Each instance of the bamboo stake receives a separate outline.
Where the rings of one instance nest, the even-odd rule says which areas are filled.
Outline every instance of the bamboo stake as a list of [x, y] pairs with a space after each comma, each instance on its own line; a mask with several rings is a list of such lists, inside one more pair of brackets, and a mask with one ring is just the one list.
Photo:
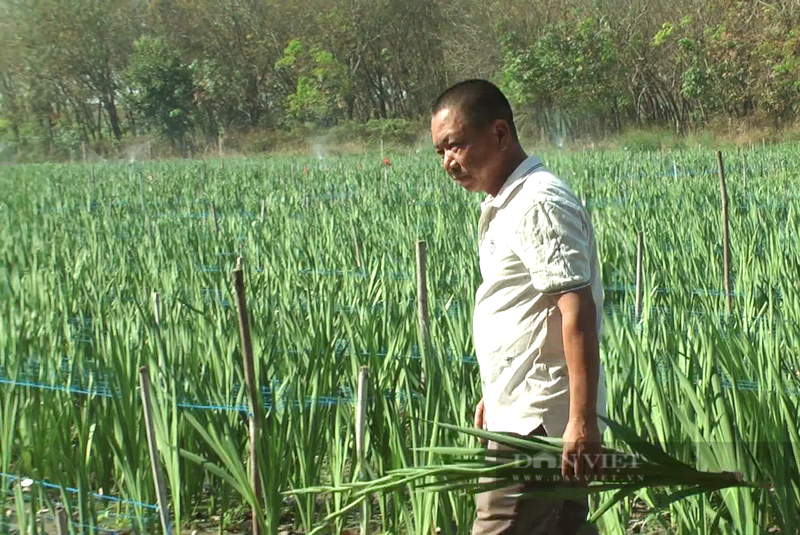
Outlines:
[[428, 308], [428, 296], [426, 274], [426, 262], [427, 264], [426, 243], [423, 239], [416, 242], [416, 259], [417, 301], [418, 321], [421, 347], [420, 349], [423, 360], [423, 370], [421, 378], [423, 385], [425, 384], [425, 372], [430, 354], [429, 321]]
[[[153, 292], [153, 301], [155, 321], [157, 327], [160, 327], [160, 301], [158, 292]], [[162, 351], [159, 351], [158, 358], [158, 364], [159, 370], [163, 373], [164, 368]]]
[[[262, 492], [258, 466], [258, 459], [257, 455], [260, 430], [260, 414], [261, 404], [258, 398], [252, 346], [247, 313], [245, 291], [241, 261], [232, 273], [236, 296], [240, 339], [243, 357], [245, 378], [250, 408], [249, 422], [250, 432], [250, 455], [251, 471], [250, 475], [251, 483], [257, 502], [261, 504]], [[252, 535], [260, 535], [261, 529], [257, 511], [255, 506], [252, 511]]]
[[29, 508], [30, 512], [29, 515], [29, 519], [30, 523], [28, 527], [28, 533], [31, 535], [37, 535], [39, 531], [37, 524], [37, 514], [38, 508], [36, 500], [36, 493], [32, 488], [30, 494]]
[[139, 368], [141, 392], [140, 393], [143, 405], [144, 415], [151, 465], [156, 489], [158, 508], [162, 526], [163, 533], [170, 534], [171, 530], [164, 481], [160, 466], [152, 414], [152, 409], [150, 393], [150, 382], [147, 367], [143, 366]]
[[429, 339], [428, 296], [426, 274], [426, 266], [427, 262], [426, 243], [424, 240], [418, 240], [416, 244], [416, 269], [418, 305], [418, 322], [423, 344], [427, 347]]
[[[356, 449], [361, 481], [366, 481], [367, 477], [367, 472], [364, 459], [364, 446], [366, 427], [366, 415], [368, 396], [369, 370], [369, 366], [362, 366], [359, 371], [357, 404], [356, 423]], [[364, 498], [362, 506], [362, 514], [361, 535], [368, 535], [369, 531], [370, 510], [369, 495]]]
[[731, 315], [732, 309], [732, 301], [730, 271], [730, 254], [729, 231], [728, 200], [726, 192], [725, 177], [723, 159], [721, 151], [717, 151], [717, 159], [718, 163], [722, 204], [723, 241], [724, 259], [724, 284], [726, 296], [727, 313]]
[[56, 519], [56, 526], [58, 535], [69, 535], [68, 523], [67, 518], [66, 511], [63, 505], [60, 504], [55, 507]]
[[642, 303], [643, 285], [643, 235], [642, 231], [638, 231], [637, 236], [637, 254], [636, 277], [636, 291], [635, 314], [636, 320], [638, 321], [641, 315]]

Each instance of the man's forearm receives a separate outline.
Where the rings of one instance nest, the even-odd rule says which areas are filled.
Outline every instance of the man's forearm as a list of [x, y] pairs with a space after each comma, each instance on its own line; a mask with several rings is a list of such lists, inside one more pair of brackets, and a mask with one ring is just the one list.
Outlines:
[[595, 313], [593, 304], [572, 294], [562, 307], [562, 336], [566, 361], [569, 375], [570, 393], [570, 420], [579, 419], [595, 418], [597, 414], [597, 394], [599, 378], [599, 352]]

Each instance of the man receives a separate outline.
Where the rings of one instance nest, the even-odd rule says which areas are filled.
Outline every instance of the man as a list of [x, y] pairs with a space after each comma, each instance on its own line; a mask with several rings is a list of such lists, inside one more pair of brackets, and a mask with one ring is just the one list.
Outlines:
[[[475, 426], [493, 431], [529, 435], [561, 436], [563, 440], [562, 475], [571, 482], [600, 474], [591, 455], [599, 452], [602, 426], [597, 414], [605, 414], [605, 391], [599, 355], [603, 295], [592, 225], [587, 212], [566, 184], [544, 169], [538, 158], [527, 155], [519, 143], [510, 104], [498, 88], [484, 80], [470, 80], [454, 85], [439, 96], [432, 109], [431, 130], [433, 142], [448, 174], [466, 190], [485, 193], [478, 225], [480, 266], [483, 282], [477, 291], [473, 324], [474, 343], [480, 367], [483, 395], [475, 411]], [[594, 526], [584, 526], [588, 510], [586, 501], [530, 499], [524, 501], [509, 494], [524, 489], [519, 486], [478, 494], [473, 535], [534, 533], [560, 535], [594, 532]], [[501, 446], [489, 441], [489, 450]]]

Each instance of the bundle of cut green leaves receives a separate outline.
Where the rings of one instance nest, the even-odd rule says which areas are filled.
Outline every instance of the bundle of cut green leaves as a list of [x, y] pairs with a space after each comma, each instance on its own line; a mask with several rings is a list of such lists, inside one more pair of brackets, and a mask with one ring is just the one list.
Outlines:
[[[611, 498], [595, 510], [590, 519], [593, 524], [615, 504], [639, 490], [650, 487], [680, 487], [667, 498], [664, 506], [693, 495], [734, 487], [764, 488], [770, 485], [745, 481], [741, 473], [701, 471], [669, 455], [659, 447], [644, 440], [625, 426], [601, 416], [615, 435], [630, 448], [631, 453], [603, 446], [599, 455], [591, 457], [602, 467], [598, 475], [587, 477], [582, 483], [562, 478], [562, 439], [553, 437], [523, 437], [491, 432], [441, 423], [435, 424], [441, 428], [464, 433], [508, 447], [489, 451], [484, 447], [435, 447], [417, 449], [428, 454], [429, 464], [392, 470], [382, 476], [334, 486], [320, 486], [291, 490], [288, 494], [327, 493], [348, 493], [348, 504], [327, 516], [327, 522], [346, 514], [371, 495], [406, 491], [460, 491], [466, 493], [478, 493], [493, 489], [510, 487], [529, 482], [521, 495], [579, 499], [596, 493], [613, 492]], [[437, 463], [432, 462], [435, 456], [447, 460]]]

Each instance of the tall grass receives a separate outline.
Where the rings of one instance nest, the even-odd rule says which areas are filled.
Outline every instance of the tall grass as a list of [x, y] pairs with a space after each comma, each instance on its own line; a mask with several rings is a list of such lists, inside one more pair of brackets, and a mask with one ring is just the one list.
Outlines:
[[[479, 201], [448, 182], [432, 155], [394, 155], [387, 182], [378, 156], [307, 160], [262, 159], [96, 165], [90, 173], [86, 167], [46, 165], [4, 168], [0, 177], [0, 371], [0, 461], [3, 471], [78, 489], [77, 494], [41, 492], [39, 499], [63, 500], [76, 524], [109, 526], [108, 511], [130, 515], [132, 527], [145, 533], [158, 529], [148, 508], [97, 500], [98, 490], [141, 504], [156, 503], [136, 381], [139, 365], [151, 367], [157, 436], [175, 523], [185, 523], [197, 515], [225, 517], [235, 507], [258, 507], [267, 534], [288, 523], [308, 533], [316, 528], [338, 532], [357, 523], [359, 509], [327, 526], [321, 520], [346, 502], [347, 496], [326, 493], [291, 497], [285, 490], [352, 481], [358, 473], [354, 444], [355, 396], [359, 366], [371, 367], [366, 462], [374, 476], [432, 461], [417, 449], [432, 445], [475, 446], [475, 440], [426, 421], [468, 426], [481, 391], [470, 337], [474, 292], [480, 282], [475, 236]], [[799, 221], [797, 210], [800, 149], [787, 146], [747, 152], [747, 180], [741, 174], [741, 153], [725, 154], [731, 219], [734, 314], [725, 315], [719, 192], [713, 152], [543, 154], [546, 164], [588, 199], [598, 238], [606, 296], [606, 327], [601, 356], [607, 371], [609, 415], [688, 464], [709, 470], [729, 470], [774, 483], [774, 489], [729, 489], [667, 503], [670, 489], [644, 489], [610, 510], [601, 518], [606, 533], [622, 533], [640, 501], [650, 508], [648, 522], [661, 523], [675, 533], [759, 533], [774, 526], [787, 533], [800, 523], [800, 444], [797, 421], [800, 360]], [[471, 524], [475, 506], [469, 494], [389, 493], [373, 495], [374, 529], [396, 533], [465, 533]], [[248, 484], [248, 448], [245, 392], [230, 274], [237, 257], [243, 257], [257, 378], [266, 402], [258, 453], [264, 500], [256, 505]], [[414, 242], [427, 240], [432, 352], [420, 352], [415, 309]], [[633, 318], [637, 233], [645, 235], [645, 301], [642, 318]], [[0, 509], [19, 502], [11, 491], [0, 495]], [[160, 295], [160, 323], [156, 324], [151, 295]], [[215, 202], [219, 233], [209, 218]], [[56, 392], [29, 384], [65, 386]], [[354, 233], [359, 244], [361, 267], [357, 266]], [[4, 490], [18, 483], [3, 479]]]

